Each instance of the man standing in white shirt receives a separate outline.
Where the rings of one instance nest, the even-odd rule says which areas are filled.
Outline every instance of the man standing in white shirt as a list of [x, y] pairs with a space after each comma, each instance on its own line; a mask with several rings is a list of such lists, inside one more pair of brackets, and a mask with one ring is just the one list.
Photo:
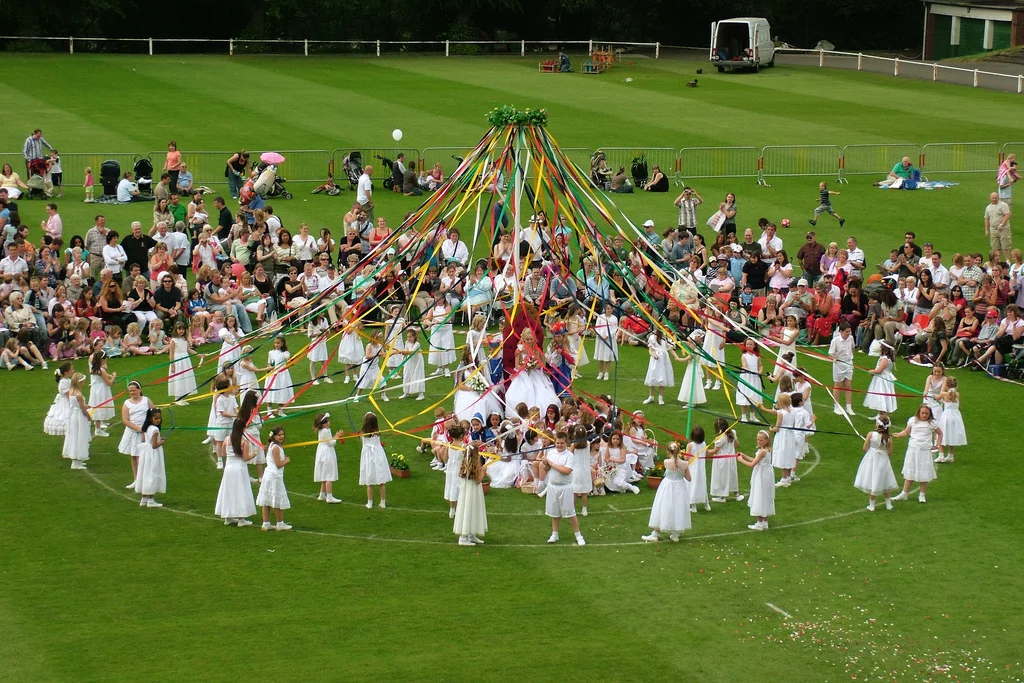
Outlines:
[[852, 236], [847, 239], [847, 259], [852, 268], [850, 276], [851, 279], [863, 279], [862, 273], [865, 266], [865, 254], [858, 246], [857, 239]]
[[777, 229], [774, 223], [769, 223], [765, 228], [764, 232], [758, 240], [762, 250], [762, 254], [768, 254], [770, 257], [762, 257], [769, 261], [773, 260], [776, 256], [778, 252], [784, 248], [782, 239], [776, 236]]
[[950, 275], [948, 269], [942, 265], [942, 256], [941, 252], [933, 251], [930, 260], [931, 264], [930, 269], [933, 283], [937, 289], [948, 289], [950, 285]]
[[985, 236], [989, 238], [991, 251], [1000, 251], [1002, 260], [1008, 260], [1009, 254], [1012, 248], [1011, 239], [1012, 239], [1010, 222], [1011, 212], [1009, 206], [1000, 199], [997, 191], [990, 194], [990, 202], [986, 207], [984, 215]]
[[371, 178], [373, 170], [372, 165], [366, 165], [363, 170], [363, 174], [359, 176], [357, 184], [357, 201], [366, 213], [367, 217], [372, 225], [375, 221], [374, 214], [374, 204], [372, 200], [372, 196], [373, 188]]

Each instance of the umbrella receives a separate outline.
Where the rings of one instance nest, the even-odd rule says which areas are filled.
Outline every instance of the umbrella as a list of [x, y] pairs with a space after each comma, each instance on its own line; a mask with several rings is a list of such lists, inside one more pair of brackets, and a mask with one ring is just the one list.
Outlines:
[[261, 161], [270, 164], [279, 164], [285, 162], [285, 157], [280, 154], [276, 152], [264, 152], [260, 157]]

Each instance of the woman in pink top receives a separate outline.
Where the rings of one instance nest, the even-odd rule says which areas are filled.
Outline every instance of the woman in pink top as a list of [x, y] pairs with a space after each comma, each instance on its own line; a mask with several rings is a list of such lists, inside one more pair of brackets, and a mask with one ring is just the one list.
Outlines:
[[46, 205], [46, 211], [48, 216], [47, 220], [41, 222], [41, 226], [47, 235], [54, 239], [61, 238], [63, 229], [62, 224], [62, 220], [58, 212], [58, 206], [54, 203], [50, 203]]
[[163, 168], [170, 176], [170, 182], [169, 186], [174, 192], [177, 187], [178, 178], [181, 167], [181, 153], [177, 150], [176, 141], [170, 140], [168, 144], [168, 150]]

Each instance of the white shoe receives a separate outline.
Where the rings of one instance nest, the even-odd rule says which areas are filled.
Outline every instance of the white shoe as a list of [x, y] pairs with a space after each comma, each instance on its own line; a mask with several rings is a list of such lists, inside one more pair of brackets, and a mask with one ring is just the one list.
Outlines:
[[875, 503], [874, 501], [870, 501], [866, 508], [869, 511], [875, 511]]
[[842, 407], [837, 404], [835, 404], [833, 412], [837, 415], [842, 416], [846, 415], [846, 413]]
[[459, 537], [458, 542], [458, 546], [474, 546], [475, 544], [470, 540], [468, 536], [463, 535]]
[[697, 507], [696, 505], [690, 505], [690, 510], [691, 514], [695, 514], [698, 512]]
[[766, 529], [766, 527], [764, 527], [759, 523], [753, 523], [755, 524], [748, 525], [748, 529], [754, 530], [757, 531], [761, 531]]
[[281, 521], [276, 524], [276, 531], [288, 531], [292, 529], [292, 526], [287, 524], [283, 521]]
[[603, 373], [599, 372], [597, 376], [596, 375], [596, 380], [602, 380], [603, 378]]
[[664, 405], [665, 403], [663, 396], [659, 396], [658, 400], [658, 404], [660, 405]]
[[908, 494], [903, 490], [901, 493], [895, 496], [891, 497], [891, 500], [896, 501], [904, 501], [908, 499]]
[[924, 493], [919, 493], [918, 499], [919, 503], [926, 503], [926, 497]]
[[109, 433], [102, 429], [96, 429], [94, 435], [97, 437], [110, 437]]
[[479, 538], [474, 534], [470, 534], [469, 536], [469, 540], [473, 543], [478, 545], [482, 545], [485, 544], [484, 540]]
[[721, 386], [722, 386], [720, 381], [716, 381], [711, 389], [717, 391], [717, 390], [721, 390]]
[[378, 507], [381, 509], [386, 509], [386, 502], [385, 500], [381, 500], [379, 503]]
[[323, 377], [323, 382], [327, 384], [333, 384], [334, 382], [332, 378], [328, 376]]
[[714, 497], [710, 500], [715, 503], [725, 503], [727, 499], [719, 497], [718, 497]]
[[646, 542], [658, 542], [660, 539], [658, 535], [651, 533], [653, 534], [642, 536], [641, 539]]
[[[945, 462], [945, 458], [944, 456], [940, 454], [933, 459], [933, 462], [937, 463], [941, 463]], [[936, 452], [938, 451], [934, 451], [932, 452]]]
[[547, 539], [547, 543], [552, 544], [557, 543], [559, 539], [559, 535], [556, 533], [552, 533], [548, 540]]
[[237, 526], [240, 527], [245, 527], [250, 526], [252, 525], [252, 521], [242, 518], [244, 519], [239, 519], [237, 522]]
[[737, 493], [735, 497], [735, 502], [740, 502], [744, 500], [745, 496], [742, 494]]
[[365, 506], [367, 510], [368, 509], [372, 509], [373, 507], [373, 503], [372, 501], [368, 501]]
[[234, 524], [239, 520], [232, 518], [225, 518], [224, 521], [224, 525], [230, 525]]
[[588, 516], [588, 511], [587, 507], [583, 507], [580, 514], [583, 518]]
[[789, 487], [790, 485], [788, 478], [784, 478], [776, 482], [775, 486], [776, 488], [785, 487]]
[[894, 508], [890, 499], [888, 499], [884, 502], [887, 510], [891, 510]]
[[148, 503], [148, 501], [147, 497], [141, 497], [139, 506], [142, 507], [147, 507]]
[[635, 486], [631, 486], [630, 489], [634, 494], [638, 494], [640, 493], [640, 489], [634, 485]]
[[944, 462], [949, 463], [953, 463], [954, 461], [954, 456], [952, 455], [947, 455]]
[[585, 540], [581, 534], [576, 534], [575, 538], [578, 546], [585, 546], [586, 544]]
[[[398, 398], [400, 400], [408, 398], [411, 398], [411, 395], [406, 393], [402, 393]], [[417, 452], [419, 452], [419, 447], [416, 448]]]
[[253, 477], [250, 476], [250, 483], [260, 483], [260, 479]]
[[449, 368], [445, 368], [444, 372], [444, 376], [446, 377], [450, 377], [451, 376], [451, 372]]
[[350, 383], [350, 379], [349, 375], [346, 374], [344, 378], [344, 384], [348, 384]]
[[671, 541], [675, 542], [679, 542], [680, 538], [678, 534], [671, 534], [669, 538], [670, 538]]
[[642, 402], [645, 405], [651, 404], [654, 400], [654, 396], [650, 396]]
[[320, 492], [317, 498], [318, 501], [325, 501], [326, 499], [326, 493], [322, 492]]
[[419, 394], [416, 400], [419, 401], [425, 400], [425, 394], [421, 394], [423, 393]]
[[312, 383], [312, 386], [318, 386], [320, 385], [320, 381], [319, 379], [315, 379]]
[[212, 441], [212, 437], [208, 436], [207, 437], [207, 438], [201, 442], [201, 444], [206, 445], [211, 443]]
[[136, 486], [136, 482], [133, 481], [133, 482], [126, 486], [124, 488], [128, 490], [134, 489]]
[[743, 423], [747, 423], [748, 421], [748, 419], [746, 415], [741, 415], [740, 421]]
[[449, 512], [449, 517], [450, 519], [454, 519], [455, 515], [455, 509], [454, 507], [450, 507]]
[[789, 478], [791, 483], [793, 483], [797, 482], [801, 480], [801, 478], [795, 474], [791, 474]]
[[219, 459], [218, 459], [216, 464], [216, 468], [219, 470], [223, 470], [224, 468], [224, 464], [223, 460]]
[[706, 380], [704, 387], [705, 391], [711, 389], [712, 383], [713, 382], [709, 379], [710, 380]]
[[163, 507], [163, 504], [156, 501], [152, 498], [149, 498], [147, 502], [147, 507], [154, 508], [159, 508]]
[[391, 400], [387, 397], [389, 396], [385, 393], [382, 393], [381, 396], [383, 402], [388, 402]]
[[273, 529], [274, 525], [270, 522], [263, 522], [261, 526], [261, 530], [264, 531], [269, 531]]
[[337, 504], [342, 502], [342, 500], [333, 496], [332, 494], [328, 494], [324, 499], [326, 503], [331, 504]]
[[844, 411], [850, 416], [856, 416], [856, 414], [851, 406], [847, 406]]

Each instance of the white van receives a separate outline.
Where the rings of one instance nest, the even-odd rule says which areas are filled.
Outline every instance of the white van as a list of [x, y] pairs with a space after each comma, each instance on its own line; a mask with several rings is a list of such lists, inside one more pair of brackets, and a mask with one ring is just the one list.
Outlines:
[[712, 23], [710, 56], [712, 64], [716, 65], [720, 73], [727, 69], [744, 68], [752, 68], [756, 71], [763, 66], [774, 66], [775, 49], [768, 21], [764, 18], [740, 17]]

